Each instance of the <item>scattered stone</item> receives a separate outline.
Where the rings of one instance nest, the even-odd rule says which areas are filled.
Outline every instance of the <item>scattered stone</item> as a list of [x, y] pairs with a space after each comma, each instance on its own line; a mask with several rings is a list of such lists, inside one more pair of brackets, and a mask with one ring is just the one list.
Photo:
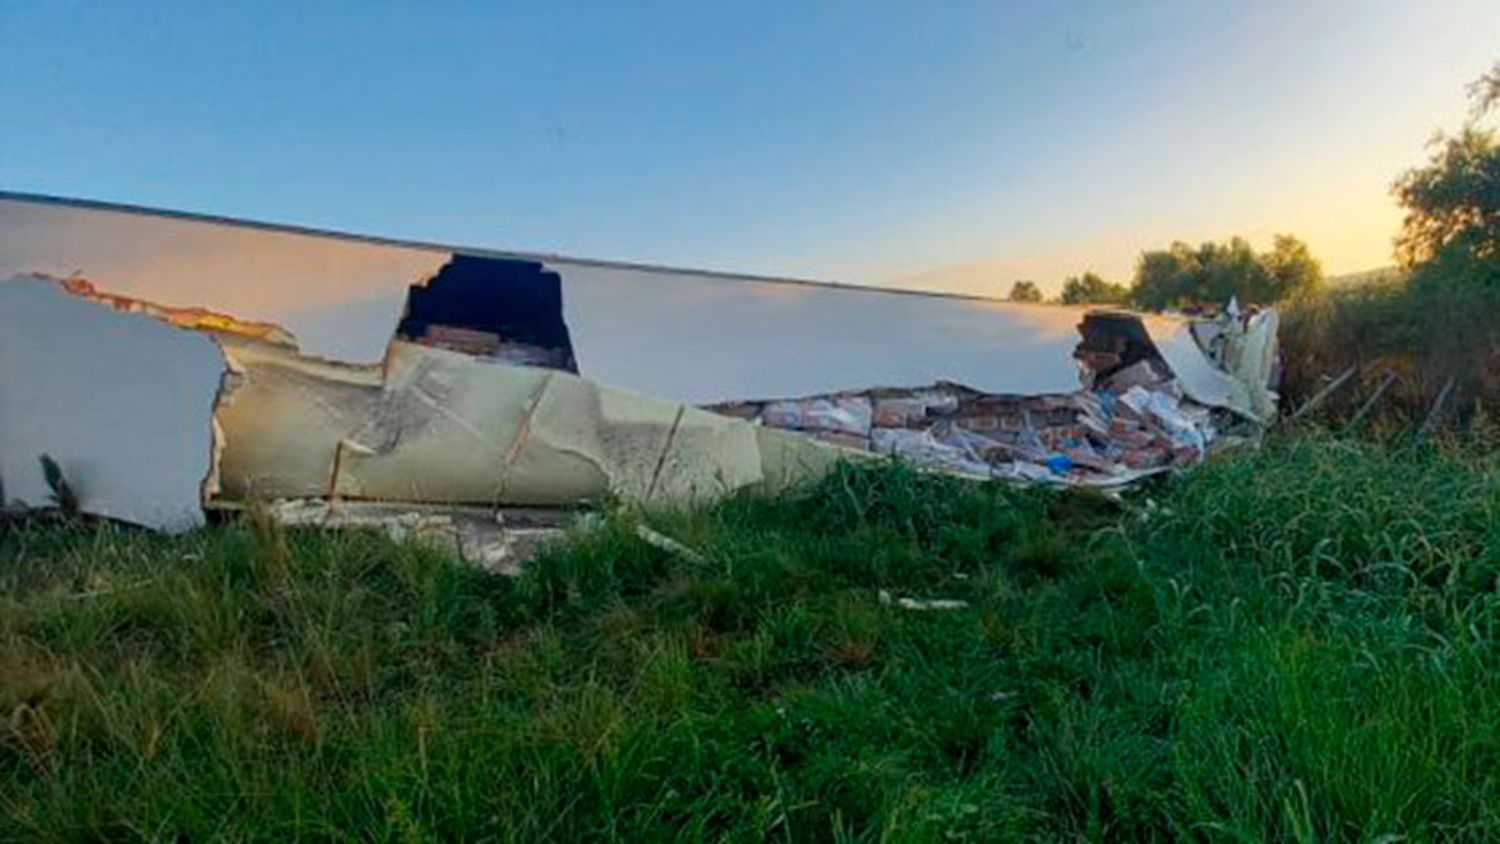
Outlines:
[[496, 511], [490, 508], [311, 499], [286, 499], [265, 504], [266, 513], [274, 522], [287, 526], [332, 529], [378, 529], [397, 542], [416, 542], [439, 548], [495, 574], [514, 576], [547, 545], [561, 537], [570, 514], [566, 511], [520, 508]]

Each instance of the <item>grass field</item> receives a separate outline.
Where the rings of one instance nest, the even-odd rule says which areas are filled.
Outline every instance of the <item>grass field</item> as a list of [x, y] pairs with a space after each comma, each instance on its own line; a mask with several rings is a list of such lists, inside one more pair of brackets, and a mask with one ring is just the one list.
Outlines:
[[[735, 499], [701, 512], [647, 515], [650, 525], [702, 552], [701, 562], [672, 556], [635, 538], [638, 514], [622, 509], [512, 580], [490, 577], [427, 550], [364, 535], [285, 532], [249, 522], [173, 539], [103, 527], [27, 527], [0, 536], [0, 838], [146, 840], [785, 840], [1112, 839], [1304, 840], [1493, 839], [1500, 835], [1500, 591], [1500, 459], [1434, 448], [1398, 449], [1299, 436], [1133, 493], [1123, 504], [1092, 496], [976, 486], [893, 467], [845, 470], [805, 495], [777, 501]], [[960, 599], [964, 609], [920, 611], [899, 606], [900, 597]]]

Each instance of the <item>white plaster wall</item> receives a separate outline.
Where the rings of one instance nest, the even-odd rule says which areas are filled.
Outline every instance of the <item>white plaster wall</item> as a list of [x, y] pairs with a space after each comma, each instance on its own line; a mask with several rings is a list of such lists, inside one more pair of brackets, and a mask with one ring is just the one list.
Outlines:
[[731, 399], [787, 397], [875, 386], [919, 386], [939, 380], [957, 381], [985, 391], [1026, 393], [1074, 390], [1079, 384], [1072, 354], [1083, 309], [1019, 304], [930, 295], [574, 265], [553, 261], [549, 266], [563, 275], [565, 312], [581, 373], [602, 382], [697, 404]]
[[293, 332], [305, 354], [363, 363], [379, 361], [400, 317], [408, 286], [434, 272], [450, 257], [447, 252], [386, 246], [339, 239], [140, 214], [0, 199], [0, 277], [29, 271], [64, 277], [78, 272], [105, 291], [173, 306], [202, 306], [246, 320], [275, 323]]

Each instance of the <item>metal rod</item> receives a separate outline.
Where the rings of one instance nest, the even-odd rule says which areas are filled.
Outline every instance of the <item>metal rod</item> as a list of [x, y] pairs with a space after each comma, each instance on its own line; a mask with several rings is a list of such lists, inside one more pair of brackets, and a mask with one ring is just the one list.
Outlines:
[[1438, 418], [1443, 405], [1452, 389], [1455, 382], [1454, 376], [1450, 376], [1436, 398], [1418, 433], [1418, 437], [1424, 437], [1432, 430]]
[[1318, 407], [1334, 392], [1345, 384], [1354, 374], [1356, 370], [1356, 366], [1351, 366], [1307, 401], [1290, 417], [1290, 421], [1296, 421]]
[[1357, 429], [1379, 400], [1395, 381], [1398, 376], [1393, 372], [1388, 372], [1385, 378], [1361, 406], [1346, 427], [1350, 430]]

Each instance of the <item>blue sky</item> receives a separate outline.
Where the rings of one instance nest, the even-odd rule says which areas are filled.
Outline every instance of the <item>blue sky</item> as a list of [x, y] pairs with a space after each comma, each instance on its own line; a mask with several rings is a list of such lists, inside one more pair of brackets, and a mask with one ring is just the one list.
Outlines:
[[1399, 215], [1387, 196], [1391, 178], [1422, 158], [1425, 140], [1465, 116], [1464, 86], [1500, 57], [1500, 1], [1419, 2], [693, 3], [77, 3], [0, 1], [0, 187], [411, 237], [619, 259], [989, 292], [1023, 276], [1054, 288], [1064, 275], [1092, 268], [1120, 278], [1142, 247], [1242, 233], [1262, 245], [1278, 230], [1303, 235], [1333, 272], [1386, 264]]

